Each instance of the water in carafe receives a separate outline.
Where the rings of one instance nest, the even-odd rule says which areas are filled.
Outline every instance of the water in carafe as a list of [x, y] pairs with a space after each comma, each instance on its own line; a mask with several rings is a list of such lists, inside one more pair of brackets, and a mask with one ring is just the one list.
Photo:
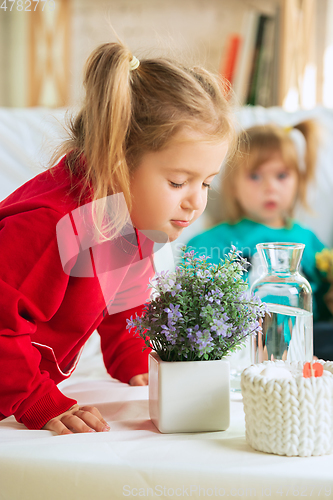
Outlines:
[[262, 301], [266, 302], [270, 313], [266, 315], [262, 322], [262, 332], [252, 338], [251, 347], [251, 361], [256, 364], [266, 360], [311, 361], [313, 357], [313, 333], [312, 294], [310, 284], [299, 272], [299, 266], [305, 244], [295, 243], [263, 243], [257, 245], [263, 268], [263, 275], [253, 283], [251, 290], [260, 297]]

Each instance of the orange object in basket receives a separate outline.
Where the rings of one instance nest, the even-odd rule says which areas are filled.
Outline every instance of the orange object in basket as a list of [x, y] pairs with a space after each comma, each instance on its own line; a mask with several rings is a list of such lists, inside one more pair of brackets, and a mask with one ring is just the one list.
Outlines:
[[303, 376], [304, 378], [317, 377], [321, 377], [323, 374], [323, 366], [319, 363], [315, 363], [313, 364], [309, 362], [308, 362], [304, 364], [303, 371]]

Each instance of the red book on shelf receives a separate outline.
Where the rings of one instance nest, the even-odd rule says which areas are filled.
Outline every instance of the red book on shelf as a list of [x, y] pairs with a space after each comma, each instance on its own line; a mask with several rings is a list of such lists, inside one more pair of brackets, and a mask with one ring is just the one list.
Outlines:
[[221, 76], [226, 79], [232, 84], [235, 72], [236, 65], [242, 40], [241, 36], [238, 34], [231, 34], [228, 38], [226, 45], [226, 49], [224, 52], [221, 63], [220, 72]]

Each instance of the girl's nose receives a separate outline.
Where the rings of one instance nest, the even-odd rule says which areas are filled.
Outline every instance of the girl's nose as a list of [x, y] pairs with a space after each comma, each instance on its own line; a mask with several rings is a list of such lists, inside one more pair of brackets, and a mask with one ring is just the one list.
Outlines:
[[269, 178], [265, 179], [265, 190], [269, 192], [272, 192], [276, 190], [277, 185], [275, 180], [272, 176], [272, 178]]
[[200, 210], [202, 207], [206, 202], [206, 198], [201, 191], [194, 191], [183, 199], [181, 205], [182, 208], [187, 209], [196, 210]]

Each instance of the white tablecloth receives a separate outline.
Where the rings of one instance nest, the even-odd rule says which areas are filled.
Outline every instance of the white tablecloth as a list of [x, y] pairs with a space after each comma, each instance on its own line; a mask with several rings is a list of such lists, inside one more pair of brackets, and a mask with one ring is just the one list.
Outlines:
[[333, 455], [307, 458], [274, 456], [255, 451], [246, 443], [244, 418], [242, 401], [232, 396], [230, 428], [226, 432], [164, 435], [159, 433], [148, 417], [148, 387], [131, 387], [114, 380], [104, 378], [100, 380], [78, 380], [70, 385], [65, 385], [63, 390], [68, 396], [77, 398], [80, 404], [92, 404], [97, 406], [111, 426], [110, 432], [57, 436], [48, 431], [32, 431], [17, 423], [12, 416], [0, 423], [0, 500], [7, 500], [105, 500], [112, 500], [137, 497], [150, 498], [194, 498], [249, 497], [278, 499], [298, 497], [333, 498]]

